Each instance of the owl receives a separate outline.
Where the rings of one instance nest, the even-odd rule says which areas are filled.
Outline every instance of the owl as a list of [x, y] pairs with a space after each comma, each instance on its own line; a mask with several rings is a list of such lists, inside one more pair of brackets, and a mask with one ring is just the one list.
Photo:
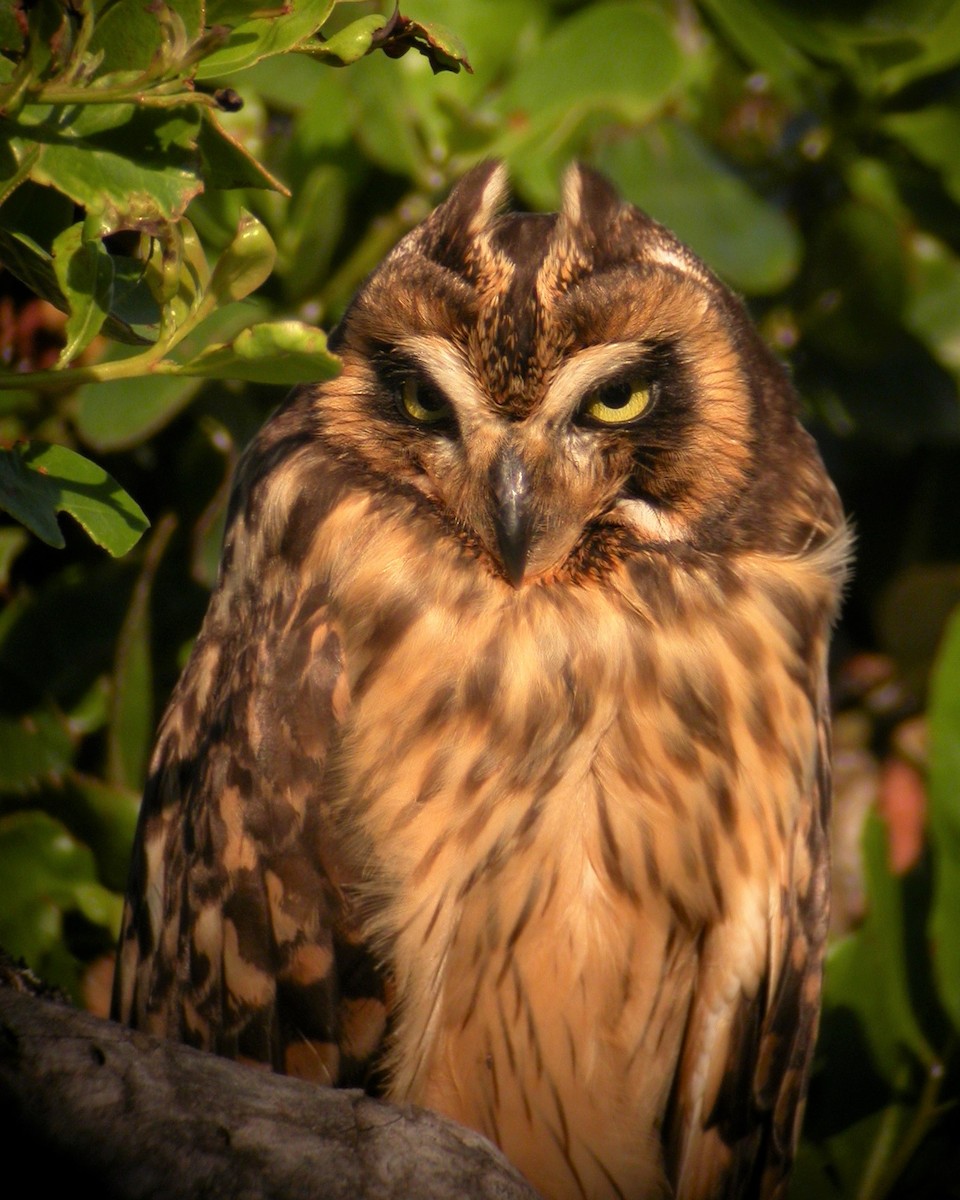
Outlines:
[[839, 499], [796, 412], [789, 382], [734, 297], [688, 249], [584, 166], [568, 170], [559, 214], [506, 213], [503, 165], [482, 163], [393, 251], [360, 290], [331, 339], [343, 366], [335, 381], [297, 388], [246, 450], [234, 483], [217, 590], [160, 729], [142, 810], [119, 950], [114, 1012], [137, 1028], [329, 1084], [362, 1085], [394, 1101], [423, 1104], [491, 1137], [547, 1198], [580, 1200], [783, 1196], [795, 1144], [817, 1026], [828, 896], [826, 826], [831, 791], [826, 651], [847, 565], [849, 540]]

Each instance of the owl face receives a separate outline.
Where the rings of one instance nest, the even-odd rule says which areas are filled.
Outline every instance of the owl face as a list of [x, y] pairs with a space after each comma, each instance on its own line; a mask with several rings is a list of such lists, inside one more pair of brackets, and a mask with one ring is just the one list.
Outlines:
[[606, 564], [639, 543], [681, 543], [716, 552], [754, 547], [786, 551], [808, 545], [822, 477], [813, 446], [798, 425], [782, 369], [758, 338], [739, 304], [699, 260], [665, 229], [620, 198], [603, 178], [578, 166], [569, 170], [559, 214], [501, 214], [507, 180], [502, 165], [483, 164], [465, 178], [442, 206], [403, 240], [361, 291], [331, 342], [345, 362], [340, 381], [326, 389], [317, 415], [341, 453], [390, 488], [405, 484], [428, 502], [422, 507], [512, 587]]

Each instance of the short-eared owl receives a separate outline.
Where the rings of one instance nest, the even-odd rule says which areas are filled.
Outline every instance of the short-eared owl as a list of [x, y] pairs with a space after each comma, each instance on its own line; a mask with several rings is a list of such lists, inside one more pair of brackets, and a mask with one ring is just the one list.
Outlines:
[[811, 439], [798, 424], [791, 386], [732, 295], [690, 251], [586, 168], [568, 171], [559, 214], [504, 214], [505, 170], [489, 162], [474, 169], [424, 223], [407, 235], [360, 291], [332, 339], [344, 367], [334, 382], [298, 388], [245, 452], [234, 488], [219, 580], [200, 636], [162, 724], [144, 802], [119, 956], [115, 1012], [142, 1029], [330, 1083], [367, 1083], [391, 1099], [425, 1104], [489, 1135], [549, 1198], [774, 1197], [785, 1191], [817, 1024], [827, 899], [825, 829], [831, 784], [825, 654], [848, 556], [843, 512]]

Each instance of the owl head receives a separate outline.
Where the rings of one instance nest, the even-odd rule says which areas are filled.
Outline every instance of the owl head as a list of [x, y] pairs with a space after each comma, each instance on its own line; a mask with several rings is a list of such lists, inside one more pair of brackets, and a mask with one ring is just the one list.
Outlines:
[[839, 508], [812, 441], [797, 422], [795, 398], [783, 368], [757, 334], [740, 303], [694, 254], [657, 222], [621, 198], [603, 176], [576, 164], [565, 175], [561, 212], [541, 214], [503, 212], [508, 187], [504, 165], [488, 161], [473, 169], [433, 213], [402, 240], [360, 291], [330, 341], [343, 360], [343, 376], [317, 394], [316, 418], [328, 444], [372, 480], [413, 491], [422, 509], [474, 550], [505, 583], [516, 588], [572, 570], [601, 569], [638, 545], [684, 545], [710, 554], [755, 549], [791, 554], [824, 540], [839, 521]]

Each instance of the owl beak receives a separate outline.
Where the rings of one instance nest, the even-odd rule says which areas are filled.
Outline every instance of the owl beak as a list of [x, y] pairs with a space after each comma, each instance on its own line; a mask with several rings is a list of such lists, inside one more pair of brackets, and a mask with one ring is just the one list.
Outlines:
[[489, 473], [495, 502], [493, 520], [501, 561], [508, 579], [514, 588], [519, 588], [524, 578], [533, 532], [533, 514], [526, 467], [516, 451], [509, 447], [504, 449], [495, 461]]

